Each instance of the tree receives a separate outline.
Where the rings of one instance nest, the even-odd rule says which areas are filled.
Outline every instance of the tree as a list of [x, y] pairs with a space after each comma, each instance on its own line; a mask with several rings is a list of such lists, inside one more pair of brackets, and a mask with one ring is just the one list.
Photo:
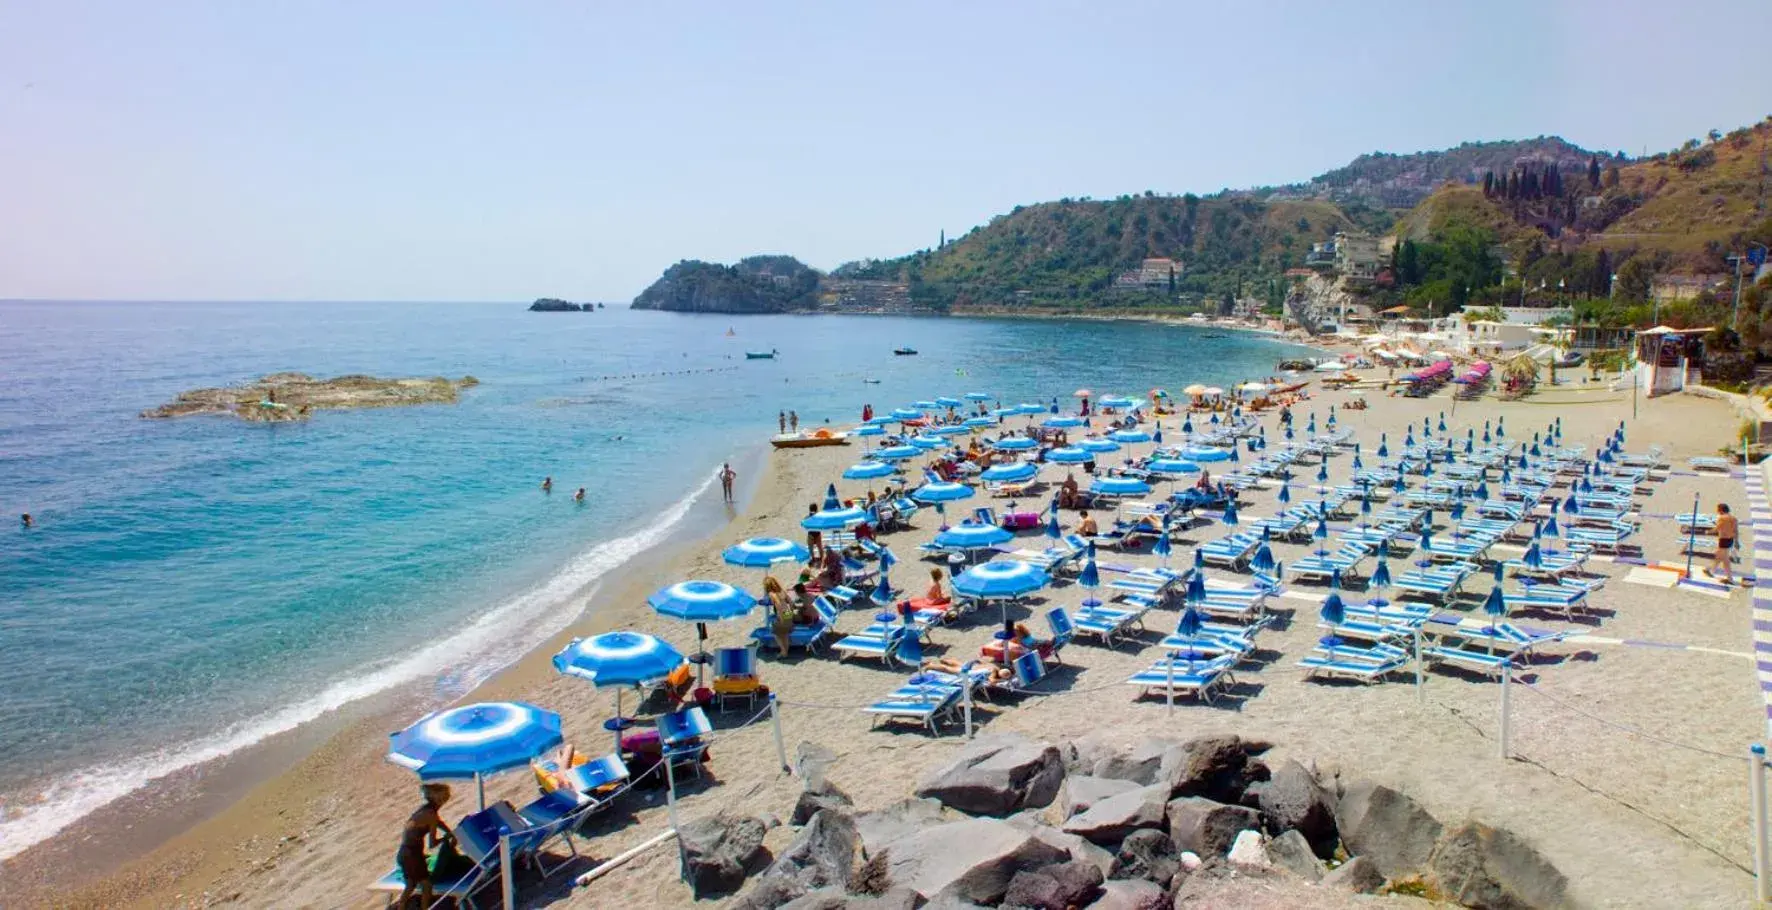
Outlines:
[[1596, 189], [1600, 188], [1601, 174], [1597, 156], [1590, 156], [1587, 174], [1590, 188]]
[[1495, 176], [1492, 171], [1485, 171], [1482, 184], [1484, 197], [1489, 199], [1493, 194]]
[[1618, 186], [1620, 181], [1620, 170], [1615, 164], [1607, 168], [1604, 173], [1603, 183], [1606, 188], [1614, 188]]
[[1633, 256], [1622, 264], [1617, 270], [1618, 278], [1613, 289], [1615, 297], [1622, 301], [1637, 303], [1649, 300], [1654, 273], [1654, 266], [1644, 256]]

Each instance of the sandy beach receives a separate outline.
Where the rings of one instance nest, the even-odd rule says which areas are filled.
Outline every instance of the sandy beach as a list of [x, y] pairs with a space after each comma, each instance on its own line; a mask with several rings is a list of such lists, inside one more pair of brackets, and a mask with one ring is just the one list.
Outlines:
[[[1744, 907], [1752, 898], [1745, 746], [1763, 734], [1764, 708], [1749, 657], [1749, 593], [1739, 587], [1725, 597], [1626, 581], [1630, 566], [1603, 559], [1592, 566], [1609, 580], [1593, 597], [1597, 619], [1524, 613], [1513, 620], [1573, 634], [1540, 650], [1513, 694], [1512, 759], [1497, 757], [1497, 684], [1448, 671], [1427, 673], [1423, 702], [1405, 681], [1366, 687], [1306, 682], [1296, 663], [1315, 644], [1322, 585], [1290, 584], [1275, 606], [1282, 620], [1260, 636], [1262, 665], [1238, 671], [1239, 685], [1212, 706], [1138, 698], [1122, 680], [1157, 659], [1156, 641], [1175, 626], [1176, 610], [1153, 610], [1143, 636], [1114, 648], [1073, 642], [1041, 695], [978, 708], [979, 729], [1054, 738], [1228, 732], [1274, 741], [1277, 756], [1299, 757], [1342, 779], [1369, 777], [1406, 791], [1443, 819], [1477, 818], [1525, 836], [1569, 877], [1572, 897], [1587, 907]], [[389, 869], [401, 822], [417, 803], [414, 776], [384, 760], [388, 733], [414, 718], [371, 706], [349, 722], [303, 731], [299, 760], [123, 867], [97, 873], [90, 850], [162, 808], [130, 805], [19, 855], [0, 871], [6, 906], [135, 907], [202, 906], [371, 907], [383, 901], [363, 887]], [[588, 749], [604, 748], [610, 695], [555, 673], [547, 659], [571, 638], [618, 627], [654, 633], [688, 650], [695, 630], [647, 611], [645, 596], [675, 579], [710, 578], [755, 587], [759, 574], [722, 564], [720, 549], [747, 536], [800, 536], [797, 520], [860, 451], [859, 446], [772, 452], [741, 509], [707, 509], [693, 539], [633, 565], [594, 591], [582, 621], [473, 693], [473, 700], [521, 699], [562, 713], [568, 739]], [[1631, 452], [1662, 445], [1674, 467], [1640, 502], [1641, 544], [1648, 559], [1683, 559], [1671, 514], [1728, 501], [1743, 518], [1744, 549], [1752, 545], [1740, 479], [1683, 470], [1688, 456], [1713, 454], [1732, 437], [1735, 420], [1724, 402], [1683, 395], [1639, 401], [1603, 385], [1561, 385], [1516, 402], [1402, 398], [1368, 390], [1369, 410], [1337, 412], [1371, 452], [1384, 432], [1395, 446], [1407, 427], [1443, 414], [1452, 434], [1501, 417], [1516, 440], [1561, 417], [1567, 443], [1593, 446], [1624, 420]], [[840, 756], [830, 775], [863, 808], [908, 796], [917, 778], [965, 741], [956, 729], [934, 738], [908, 725], [875, 728], [857, 708], [892, 688], [909, 671], [797, 653], [790, 661], [764, 654], [762, 678], [783, 700], [781, 719], [789, 755], [802, 740], [825, 745]], [[720, 714], [709, 775], [683, 786], [680, 810], [686, 818], [729, 808], [786, 819], [800, 782], [782, 771], [768, 723], [737, 727], [749, 712]], [[697, 903], [677, 877], [675, 850], [653, 850], [585, 889], [570, 890], [570, 874], [522, 878], [519, 903], [573, 907], [686, 906]], [[637, 792], [589, 823], [574, 873], [650, 838], [666, 825], [662, 795]], [[925, 510], [912, 530], [883, 537], [904, 562], [892, 574], [896, 586], [921, 589], [930, 564], [913, 557], [939, 523]], [[998, 615], [992, 607], [933, 632], [933, 653], [969, 657], [988, 639]], [[487, 797], [528, 801], [534, 780], [518, 772], [489, 780]], [[1243, 520], [1275, 513], [1277, 481], [1242, 496]], [[1197, 526], [1176, 542], [1175, 563], [1189, 564], [1193, 546], [1227, 533], [1217, 522]], [[1043, 591], [1030, 607], [1075, 606], [1084, 592], [1068, 582]], [[1294, 409], [1299, 419], [1350, 399], [1312, 384], [1313, 398]], [[711, 646], [741, 642], [753, 622], [713, 626]], [[1104, 565], [1155, 565], [1148, 552], [1102, 553]], [[1458, 609], [1475, 613], [1487, 579], [1470, 583]], [[871, 609], [845, 612], [839, 631], [867, 625]], [[1288, 563], [1311, 547], [1281, 543], [1275, 554]], [[779, 850], [793, 835], [786, 825], [770, 831], [768, 845]], [[1329, 463], [1332, 484], [1347, 479], [1349, 457]], [[1293, 480], [1293, 496], [1314, 485], [1314, 468]], [[444, 816], [452, 820], [469, 808], [460, 790]], [[865, 492], [865, 483], [838, 483], [846, 496]], [[198, 773], [182, 795], [205, 792]], [[965, 506], [1005, 504], [981, 494]], [[1270, 439], [1279, 431], [1274, 412], [1266, 413]]]

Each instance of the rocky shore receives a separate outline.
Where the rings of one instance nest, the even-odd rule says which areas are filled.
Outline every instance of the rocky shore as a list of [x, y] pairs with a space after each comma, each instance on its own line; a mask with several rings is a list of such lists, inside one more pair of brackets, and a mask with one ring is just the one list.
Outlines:
[[690, 821], [681, 830], [687, 875], [699, 898], [735, 894], [738, 910], [1000, 906], [1044, 910], [1088, 907], [1119, 910], [1195, 907], [1245, 908], [1391, 906], [1453, 906], [1505, 910], [1570, 906], [1565, 877], [1531, 845], [1512, 833], [1475, 820], [1441, 821], [1404, 793], [1368, 780], [1326, 777], [1296, 760], [1268, 763], [1269, 744], [1224, 734], [1183, 740], [1154, 737], [1118, 747], [1093, 738], [1051, 743], [1013, 734], [982, 737], [922, 777], [911, 798], [863, 812], [828, 776], [834, 756], [821, 747], [802, 743], [796, 765], [805, 787], [789, 819], [799, 833], [774, 857], [764, 846], [775, 820], [728, 813]]
[[298, 372], [280, 372], [240, 386], [195, 389], [179, 394], [172, 402], [141, 412], [142, 418], [159, 419], [201, 414], [230, 414], [250, 422], [283, 422], [305, 420], [317, 409], [353, 409], [456, 402], [462, 390], [479, 384], [472, 375], [453, 380], [442, 377], [420, 378], [381, 378], [356, 374], [320, 379]]

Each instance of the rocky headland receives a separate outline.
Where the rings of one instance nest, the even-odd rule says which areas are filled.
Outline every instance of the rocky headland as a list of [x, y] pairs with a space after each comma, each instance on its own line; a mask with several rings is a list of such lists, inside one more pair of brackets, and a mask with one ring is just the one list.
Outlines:
[[597, 308], [597, 304], [593, 303], [580, 304], [556, 298], [541, 298], [534, 301], [527, 309], [532, 312], [594, 312]]
[[457, 402], [462, 390], [479, 384], [472, 375], [453, 380], [443, 377], [419, 378], [382, 378], [357, 374], [320, 379], [298, 372], [280, 372], [238, 386], [196, 389], [181, 393], [169, 403], [141, 412], [144, 418], [160, 419], [200, 414], [230, 414], [249, 422], [283, 422], [305, 420], [317, 409], [354, 409]]

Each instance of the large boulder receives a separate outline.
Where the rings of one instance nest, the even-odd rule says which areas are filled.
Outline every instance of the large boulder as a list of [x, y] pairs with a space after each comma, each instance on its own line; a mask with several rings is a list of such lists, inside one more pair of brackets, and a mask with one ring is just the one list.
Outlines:
[[861, 841], [864, 858], [876, 855], [887, 845], [901, 838], [932, 826], [953, 820], [938, 802], [932, 799], [905, 799], [881, 809], [856, 815], [854, 819]]
[[1115, 855], [1107, 850], [1090, 842], [1079, 836], [1065, 832], [1045, 824], [1031, 814], [1022, 813], [1007, 819], [1009, 823], [1028, 831], [1043, 842], [1066, 851], [1071, 860], [1087, 862], [1099, 868], [1105, 877], [1114, 869]]
[[1269, 829], [1276, 832], [1296, 829], [1310, 845], [1316, 856], [1327, 859], [1333, 856], [1339, 839], [1334, 814], [1334, 799], [1307, 768], [1295, 760], [1288, 760], [1272, 770], [1270, 779], [1250, 784], [1247, 792], [1254, 794], [1256, 803], [1268, 821]]
[[1268, 779], [1268, 770], [1257, 757], [1271, 747], [1268, 743], [1241, 739], [1235, 735], [1216, 735], [1193, 739], [1166, 754], [1165, 762], [1160, 771], [1161, 779], [1168, 784], [1173, 797], [1199, 796], [1225, 803], [1239, 803], [1250, 783]]
[[1146, 828], [1161, 828], [1165, 825], [1168, 796], [1168, 786], [1155, 784], [1115, 795], [1095, 803], [1088, 809], [1063, 823], [1061, 830], [1084, 837], [1094, 843], [1105, 845], [1117, 844], [1133, 831]]
[[767, 857], [762, 845], [766, 829], [764, 822], [757, 818], [727, 813], [689, 820], [679, 827], [678, 836], [683, 854], [686, 876], [697, 898], [730, 893], [743, 885], [746, 878]]
[[1434, 848], [1429, 864], [1434, 882], [1450, 898], [1478, 910], [1544, 910], [1569, 906], [1566, 877], [1534, 848], [1512, 833], [1472, 821], [1446, 832]]
[[953, 900], [990, 904], [1000, 901], [1015, 873], [1067, 861], [1070, 857], [1065, 850], [1048, 844], [1021, 827], [996, 819], [970, 819], [919, 830], [886, 846], [884, 852], [891, 885], [911, 888], [930, 901]]
[[1337, 803], [1336, 820], [1341, 839], [1348, 853], [1366, 858], [1388, 879], [1401, 879], [1424, 868], [1442, 831], [1441, 823], [1407, 795], [1365, 779], [1349, 786]]
[[1170, 902], [1163, 886], [1141, 879], [1109, 880], [1103, 884], [1100, 896], [1089, 906], [1091, 910], [1160, 910]]
[[936, 799], [946, 806], [975, 815], [1006, 816], [1022, 809], [1049, 805], [1058, 793], [1065, 774], [1058, 749], [1050, 744], [1032, 741], [1018, 734], [981, 737], [965, 748], [955, 760], [933, 771], [925, 777], [915, 792], [916, 796]]
[[1098, 778], [1130, 781], [1139, 785], [1148, 785], [1157, 783], [1166, 759], [1179, 745], [1173, 740], [1152, 737], [1139, 740], [1125, 749], [1103, 749], [1099, 750], [1089, 773]]
[[1166, 886], [1181, 869], [1180, 851], [1165, 831], [1145, 829], [1131, 832], [1120, 844], [1111, 877], [1117, 879], [1139, 879]]
[[1320, 880], [1323, 887], [1363, 894], [1375, 893], [1385, 885], [1385, 877], [1373, 862], [1362, 856], [1354, 856], [1335, 869], [1330, 871]]
[[1170, 837], [1179, 849], [1193, 852], [1205, 858], [1226, 856], [1240, 831], [1260, 828], [1259, 812], [1247, 807], [1222, 803], [1202, 797], [1185, 797], [1171, 802], [1166, 806]]
[[1096, 803], [1113, 796], [1139, 789], [1141, 785], [1130, 780], [1097, 777], [1089, 775], [1072, 774], [1067, 776], [1059, 803], [1062, 814], [1066, 819], [1087, 810]]
[[791, 823], [795, 825], [806, 825], [817, 812], [826, 809], [846, 810], [852, 805], [852, 801], [848, 795], [829, 781], [821, 777], [815, 780], [808, 780], [807, 786], [799, 794], [791, 816]]
[[1295, 874], [1311, 882], [1321, 881], [1325, 873], [1324, 864], [1313, 851], [1312, 847], [1298, 829], [1290, 829], [1271, 839], [1266, 846], [1266, 852], [1269, 863], [1273, 866]]
[[1016, 873], [1003, 897], [1003, 905], [1007, 907], [1028, 908], [1032, 910], [1063, 910], [1085, 906], [1094, 901], [1100, 893], [1104, 878], [1099, 869], [1088, 863], [1073, 861]]
[[757, 879], [733, 906], [738, 910], [774, 910], [781, 905], [818, 889], [832, 887], [846, 890], [852, 881], [859, 844], [859, 836], [852, 818], [841, 811], [819, 811], [795, 839]]

